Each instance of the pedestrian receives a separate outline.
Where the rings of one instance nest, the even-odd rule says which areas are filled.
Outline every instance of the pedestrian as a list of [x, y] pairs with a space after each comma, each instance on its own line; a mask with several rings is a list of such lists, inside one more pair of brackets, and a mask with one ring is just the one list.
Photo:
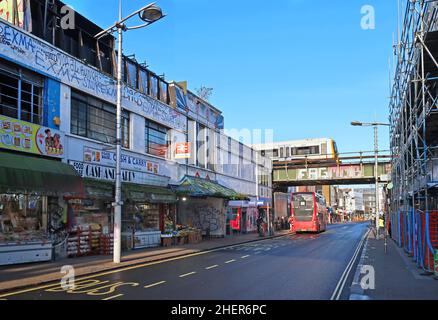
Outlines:
[[257, 229], [259, 236], [263, 236], [261, 234], [262, 229], [261, 231], [263, 220], [264, 219], [260, 216], [259, 216], [256, 221], [257, 223]]

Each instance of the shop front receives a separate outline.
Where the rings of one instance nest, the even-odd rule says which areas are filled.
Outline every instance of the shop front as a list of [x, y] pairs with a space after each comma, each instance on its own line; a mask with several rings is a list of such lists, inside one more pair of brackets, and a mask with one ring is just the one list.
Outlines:
[[81, 194], [83, 190], [83, 183], [81, 178], [71, 166], [56, 160], [49, 160], [23, 154], [0, 152], [0, 265], [15, 264], [42, 261], [48, 261], [52, 259], [54, 250], [65, 239], [63, 235], [65, 218], [63, 196]]
[[68, 257], [74, 257], [90, 255], [107, 255], [112, 254], [113, 246], [113, 239], [112, 202], [114, 201], [113, 190], [114, 183], [84, 178], [84, 188], [85, 192], [79, 196], [64, 197], [68, 205], [67, 214], [67, 229], [68, 235], [66, 253]]
[[162, 242], [162, 236], [173, 226], [175, 207], [177, 200], [176, 194], [167, 188], [132, 184], [124, 184], [123, 188], [125, 197], [122, 215], [122, 224], [123, 228], [122, 237], [123, 248], [127, 250], [154, 247], [160, 246]]
[[257, 224], [258, 212], [257, 203], [246, 200], [242, 200], [238, 201], [234, 200], [235, 201], [229, 201], [227, 207], [227, 215], [230, 227], [229, 234], [251, 233], [257, 231]]

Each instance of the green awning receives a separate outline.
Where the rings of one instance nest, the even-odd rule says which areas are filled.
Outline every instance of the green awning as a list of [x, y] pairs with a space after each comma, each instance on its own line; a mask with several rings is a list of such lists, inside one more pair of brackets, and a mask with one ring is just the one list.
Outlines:
[[174, 187], [174, 189], [178, 195], [194, 197], [212, 197], [229, 199], [236, 200], [247, 199], [247, 197], [238, 193], [231, 189], [221, 185], [215, 181], [212, 181], [200, 178], [185, 176], [179, 185]]
[[134, 184], [129, 184], [127, 183], [122, 185], [122, 191], [124, 195], [125, 200], [135, 201], [136, 202], [159, 203], [173, 203], [177, 202], [177, 198], [175, 193], [171, 190], [167, 188], [161, 187], [150, 186]]
[[83, 193], [83, 184], [82, 179], [72, 166], [55, 160], [48, 160], [31, 156], [19, 155], [10, 153], [0, 152], [0, 192], [5, 193], [38, 193], [46, 195], [74, 195]]
[[95, 180], [86, 178], [84, 180], [85, 194], [85, 198], [98, 199], [113, 199], [114, 197], [114, 183], [109, 181]]

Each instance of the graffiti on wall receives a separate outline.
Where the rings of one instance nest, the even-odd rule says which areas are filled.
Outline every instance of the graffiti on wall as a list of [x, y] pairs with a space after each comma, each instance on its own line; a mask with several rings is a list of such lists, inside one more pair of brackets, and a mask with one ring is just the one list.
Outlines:
[[210, 234], [215, 235], [222, 235], [224, 232], [223, 228], [224, 222], [224, 216], [221, 211], [214, 207], [209, 206], [205, 205], [203, 206], [195, 207], [194, 210], [195, 213], [194, 218], [194, 226], [199, 229], [205, 232], [210, 229]]
[[[117, 92], [115, 80], [96, 69], [86, 65], [75, 58], [66, 54], [44, 42], [37, 39], [9, 25], [4, 22], [0, 22], [0, 55], [8, 58], [16, 62], [21, 64], [25, 63], [27, 67], [40, 72], [56, 79], [65, 84], [87, 93], [98, 97], [111, 103], [115, 104]], [[169, 127], [175, 129], [182, 131], [186, 131], [186, 117], [177, 111], [163, 103], [126, 86], [123, 89], [123, 105], [127, 110], [144, 114]]]
[[222, 199], [206, 198], [208, 199], [195, 199], [191, 198], [187, 203], [180, 205], [178, 213], [179, 217], [178, 218], [180, 224], [187, 225], [200, 229], [205, 235], [209, 229], [211, 236], [223, 236], [225, 233], [225, 213]]

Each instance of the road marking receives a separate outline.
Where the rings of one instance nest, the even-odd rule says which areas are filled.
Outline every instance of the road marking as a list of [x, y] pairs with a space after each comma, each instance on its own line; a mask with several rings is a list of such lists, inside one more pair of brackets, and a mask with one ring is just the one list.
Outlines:
[[212, 266], [207, 267], [204, 269], [209, 270], [220, 266], [217, 265], [214, 265]]
[[110, 297], [102, 299], [103, 301], [110, 300], [123, 296], [123, 294], [120, 294]]
[[[158, 261], [150, 262], [145, 263], [136, 265], [119, 268], [112, 270], [106, 271], [88, 276], [81, 277], [75, 281], [78, 281], [100, 277], [107, 275], [118, 273], [135, 269], [137, 269], [178, 260], [187, 259], [193, 257], [209, 254], [209, 253], [222, 251], [226, 249], [234, 248], [242, 244], [236, 244], [223, 249], [223, 247], [201, 252], [194, 253], [178, 257], [171, 258]], [[40, 286], [32, 288], [20, 290], [5, 294], [0, 294], [0, 298], [17, 295], [40, 290], [54, 287], [59, 286], [59, 279], [57, 279], [55, 283]], [[261, 239], [256, 241], [262, 242], [269, 241], [273, 240], [269, 238], [267, 239]], [[279, 238], [291, 237], [287, 234], [276, 237]]]
[[351, 259], [343, 273], [330, 299], [331, 300], [339, 300], [340, 296], [342, 293], [346, 282], [357, 258], [365, 240], [369, 234], [370, 230], [368, 230], [362, 238], [357, 247]]
[[237, 261], [234, 259], [228, 261], [226, 261], [225, 264], [227, 264]]
[[245, 255], [240, 258], [243, 259], [250, 257], [250, 255]]
[[186, 277], [197, 273], [195, 272], [189, 272], [191, 273], [187, 273], [179, 276], [181, 278]]
[[162, 284], [166, 283], [166, 281], [162, 281], [148, 285], [144, 286], [145, 289], [151, 288]]

